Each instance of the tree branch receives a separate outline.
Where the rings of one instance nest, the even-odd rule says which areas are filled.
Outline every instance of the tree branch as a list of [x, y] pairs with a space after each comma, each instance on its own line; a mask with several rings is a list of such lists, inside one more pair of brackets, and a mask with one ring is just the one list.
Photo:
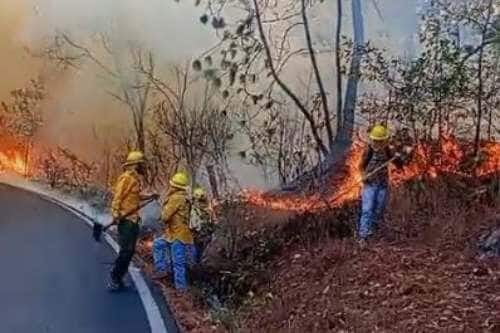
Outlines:
[[260, 10], [257, 0], [253, 0], [256, 18], [259, 32], [266, 54], [267, 61], [273, 77], [277, 83], [286, 94], [291, 98], [294, 103], [299, 109], [309, 123], [311, 128], [312, 133], [319, 150], [326, 156], [328, 154], [328, 150], [322, 141], [319, 135], [314, 119], [311, 114], [307, 111], [298, 98], [290, 89], [280, 78], [277, 74], [273, 63], [272, 56], [263, 28]]
[[314, 49], [312, 43], [312, 41], [308, 19], [306, 11], [306, 7], [305, 0], [301, 0], [301, 11], [304, 24], [304, 30], [308, 49], [311, 62], [313, 68], [319, 91], [322, 102], [324, 117], [328, 139], [330, 147], [333, 147], [334, 141], [332, 128], [331, 123], [330, 111], [328, 107], [328, 100], [327, 96], [320, 73]]

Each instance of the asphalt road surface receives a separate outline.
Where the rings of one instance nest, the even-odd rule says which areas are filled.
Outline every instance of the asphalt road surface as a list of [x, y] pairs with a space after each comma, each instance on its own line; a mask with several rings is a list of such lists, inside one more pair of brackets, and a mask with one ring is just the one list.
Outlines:
[[92, 242], [90, 229], [75, 216], [59, 207], [32, 194], [1, 185], [0, 193], [0, 332], [9, 333], [114, 333], [135, 333], [150, 332], [148, 321], [139, 296], [133, 287], [122, 293], [113, 294], [106, 291], [105, 282], [115, 255], [107, 245]]

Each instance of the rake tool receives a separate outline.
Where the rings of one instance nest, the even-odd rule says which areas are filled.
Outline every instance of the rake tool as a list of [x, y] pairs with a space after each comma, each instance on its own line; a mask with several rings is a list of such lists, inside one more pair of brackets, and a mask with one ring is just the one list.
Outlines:
[[[100, 242], [103, 231], [104, 232], [114, 225], [118, 224], [119, 220], [117, 219], [113, 219], [113, 221], [105, 226], [99, 223], [95, 222], [93, 225], [93, 238], [94, 238], [96, 242]], [[154, 201], [158, 199], [155, 197], [144, 202], [135, 209], [129, 212], [123, 216], [121, 216], [121, 219], [126, 218], [136, 213], [146, 206]]]

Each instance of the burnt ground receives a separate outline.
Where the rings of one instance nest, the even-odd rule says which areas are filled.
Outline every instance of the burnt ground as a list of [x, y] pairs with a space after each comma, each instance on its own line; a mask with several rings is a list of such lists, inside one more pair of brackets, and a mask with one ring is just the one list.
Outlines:
[[[352, 237], [358, 214], [358, 203], [352, 203], [330, 215], [320, 216], [301, 216], [273, 218], [274, 213], [259, 212], [257, 216], [237, 222], [245, 236], [241, 236], [240, 256], [235, 255], [230, 266], [226, 257], [223, 264], [213, 267], [214, 257], [210, 269], [217, 272], [232, 270], [240, 284], [235, 282], [227, 304], [235, 305], [228, 321], [220, 318], [197, 293], [178, 295], [169, 286], [169, 281], [162, 282], [179, 321], [185, 331], [200, 332], [237, 330], [259, 332], [291, 331], [306, 332], [500, 332], [500, 258], [482, 259], [478, 254], [477, 241], [481, 234], [499, 223], [500, 209], [498, 198], [471, 196], [476, 190], [464, 191], [462, 185], [455, 186], [448, 181], [431, 184], [415, 183], [395, 191], [384, 227], [366, 249], [361, 249]], [[262, 245], [274, 247], [265, 255], [259, 255]], [[343, 233], [346, 227], [352, 231]], [[238, 296], [239, 302], [231, 301]]]

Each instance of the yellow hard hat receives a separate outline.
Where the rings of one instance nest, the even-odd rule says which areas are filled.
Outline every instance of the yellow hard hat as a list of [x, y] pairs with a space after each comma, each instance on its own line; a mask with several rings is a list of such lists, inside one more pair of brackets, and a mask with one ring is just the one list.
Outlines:
[[370, 139], [374, 140], [375, 141], [383, 141], [388, 140], [390, 136], [389, 131], [386, 126], [380, 125], [375, 125], [370, 132]]
[[145, 158], [144, 154], [140, 151], [132, 151], [128, 154], [126, 162], [125, 161], [124, 166], [128, 166], [140, 164], [141, 163], [145, 163]]
[[193, 193], [193, 197], [198, 200], [202, 200], [206, 198], [206, 193], [205, 189], [201, 187], [198, 187], [194, 189]]
[[189, 177], [187, 173], [183, 172], [179, 172], [174, 175], [170, 181], [170, 185], [175, 188], [185, 190], [188, 188], [189, 184]]

